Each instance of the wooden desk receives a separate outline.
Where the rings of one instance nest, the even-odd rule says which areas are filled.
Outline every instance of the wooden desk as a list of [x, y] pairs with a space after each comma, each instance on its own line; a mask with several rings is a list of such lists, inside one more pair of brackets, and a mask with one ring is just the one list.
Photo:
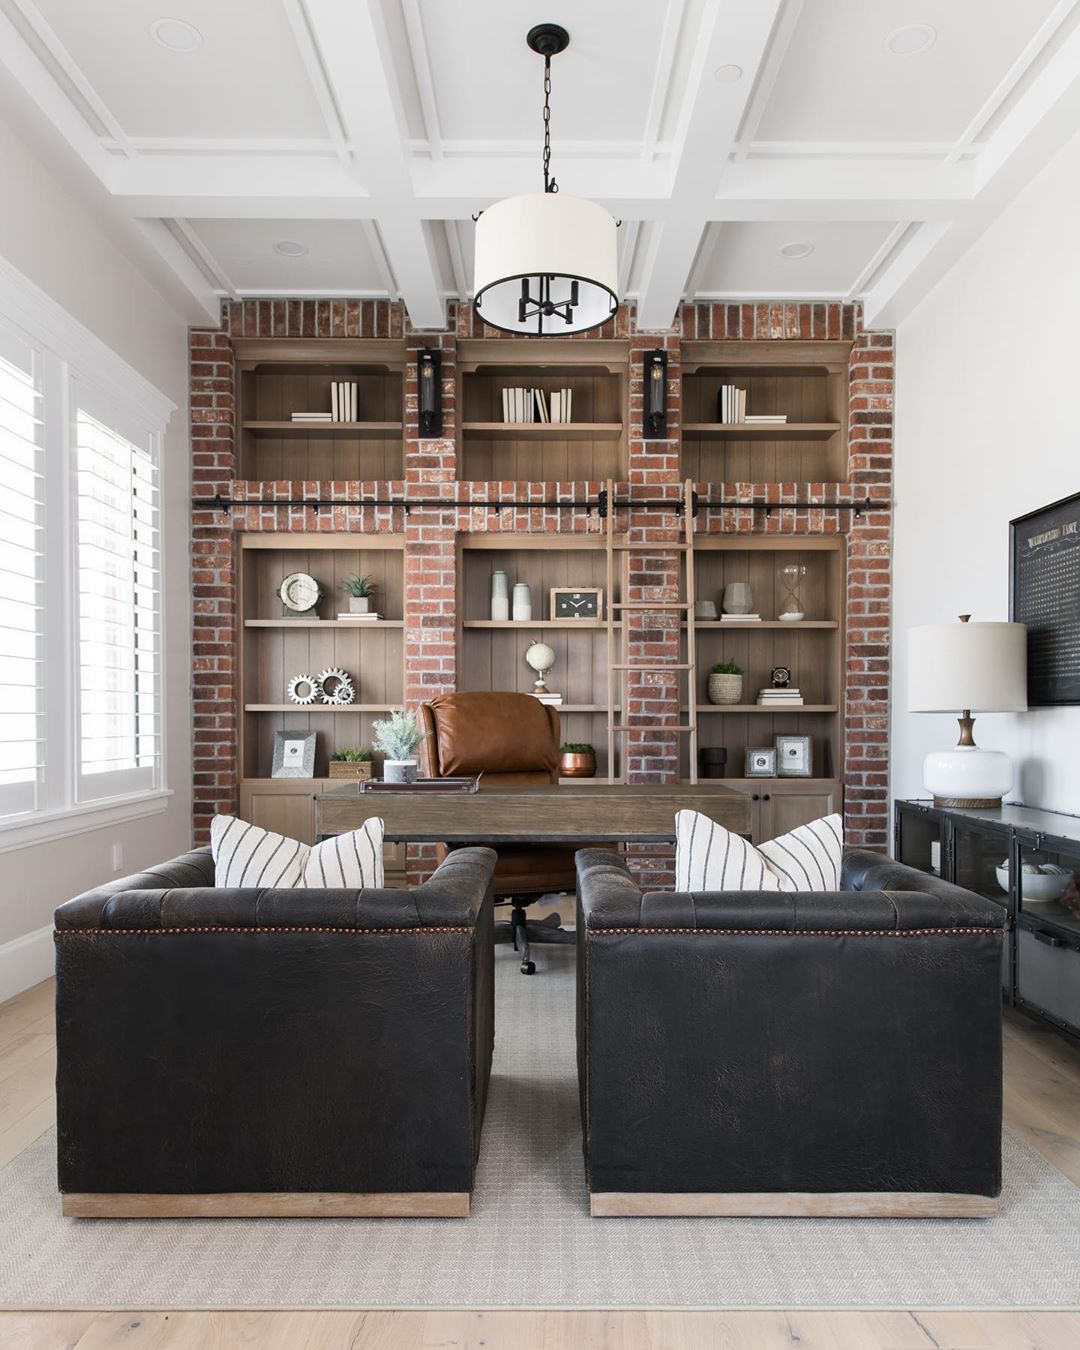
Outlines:
[[681, 809], [697, 810], [735, 833], [750, 835], [752, 806], [746, 793], [722, 785], [625, 786], [481, 786], [477, 793], [362, 793], [352, 784], [316, 796], [316, 836], [321, 838], [358, 829], [372, 816], [384, 819], [386, 841], [421, 843], [438, 842], [495, 845], [517, 843], [574, 845], [583, 841], [606, 843], [671, 843], [675, 837], [675, 813]]

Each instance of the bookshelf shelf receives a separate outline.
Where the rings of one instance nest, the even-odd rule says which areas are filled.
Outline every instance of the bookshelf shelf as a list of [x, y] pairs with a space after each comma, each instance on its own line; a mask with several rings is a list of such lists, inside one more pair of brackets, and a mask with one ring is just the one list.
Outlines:
[[364, 632], [370, 630], [403, 629], [404, 620], [392, 620], [362, 621], [330, 619], [321, 620], [291, 619], [245, 619], [243, 623], [244, 628], [290, 630], [316, 629], [320, 630], [331, 629]]
[[395, 705], [389, 704], [364, 704], [358, 703], [338, 705], [315, 703], [307, 705], [298, 705], [291, 702], [244, 705], [244, 712], [271, 714], [290, 713], [302, 715], [329, 715], [379, 713], [386, 713], [391, 711]]
[[291, 420], [250, 420], [242, 422], [242, 430], [258, 438], [283, 438], [304, 437], [366, 439], [384, 440], [403, 435], [403, 426], [402, 422], [380, 421], [336, 422], [296, 422]]
[[840, 626], [838, 620], [811, 620], [789, 621], [774, 620], [746, 621], [694, 620], [694, 627], [699, 630], [750, 632], [761, 630], [767, 631], [834, 630]]
[[519, 621], [469, 620], [464, 621], [462, 626], [466, 629], [514, 630], [525, 630], [536, 629], [569, 631], [582, 630], [605, 630], [607, 625], [605, 620], [579, 619], [581, 620], [541, 620]]
[[806, 713], [834, 714], [839, 710], [836, 704], [815, 704], [807, 703], [795, 706], [763, 706], [758, 704], [718, 705], [706, 703], [697, 705], [697, 713], [702, 714], [766, 714], [776, 716], [797, 715]]
[[541, 422], [523, 423], [501, 422], [465, 422], [462, 426], [463, 437], [481, 440], [529, 441], [618, 441], [622, 435], [624, 426], [619, 422], [571, 422], [563, 423]]
[[684, 423], [683, 432], [684, 437], [704, 440], [737, 439], [779, 440], [792, 439], [817, 439], [830, 437], [843, 429], [841, 422], [795, 422], [764, 424], [756, 423], [712, 423]]

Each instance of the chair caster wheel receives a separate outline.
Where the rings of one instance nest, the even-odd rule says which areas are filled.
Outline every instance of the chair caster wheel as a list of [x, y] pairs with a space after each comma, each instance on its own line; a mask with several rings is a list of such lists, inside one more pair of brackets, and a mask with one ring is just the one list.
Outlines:
[[521, 965], [521, 973], [525, 975], [534, 975], [536, 967], [534, 962], [531, 960]]

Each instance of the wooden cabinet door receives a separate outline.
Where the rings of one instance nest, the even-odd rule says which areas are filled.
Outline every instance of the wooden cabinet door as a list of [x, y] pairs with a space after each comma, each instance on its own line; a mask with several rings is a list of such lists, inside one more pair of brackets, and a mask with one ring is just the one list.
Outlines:
[[800, 826], [840, 810], [841, 794], [839, 784], [831, 783], [800, 786], [793, 782], [770, 780], [755, 786], [751, 795], [757, 795], [758, 801], [754, 804], [753, 843], [762, 843], [789, 832]]
[[306, 781], [303, 785], [282, 780], [272, 783], [242, 784], [240, 809], [242, 818], [255, 825], [310, 845], [314, 843], [314, 799], [317, 788]]

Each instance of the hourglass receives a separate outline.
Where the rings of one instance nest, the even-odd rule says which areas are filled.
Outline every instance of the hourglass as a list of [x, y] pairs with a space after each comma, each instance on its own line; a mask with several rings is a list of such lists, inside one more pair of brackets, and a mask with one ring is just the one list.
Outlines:
[[803, 583], [808, 570], [806, 565], [798, 562], [786, 562], [778, 567], [777, 574], [781, 595], [781, 603], [778, 618], [783, 621], [796, 622], [804, 619], [805, 611], [802, 596]]

